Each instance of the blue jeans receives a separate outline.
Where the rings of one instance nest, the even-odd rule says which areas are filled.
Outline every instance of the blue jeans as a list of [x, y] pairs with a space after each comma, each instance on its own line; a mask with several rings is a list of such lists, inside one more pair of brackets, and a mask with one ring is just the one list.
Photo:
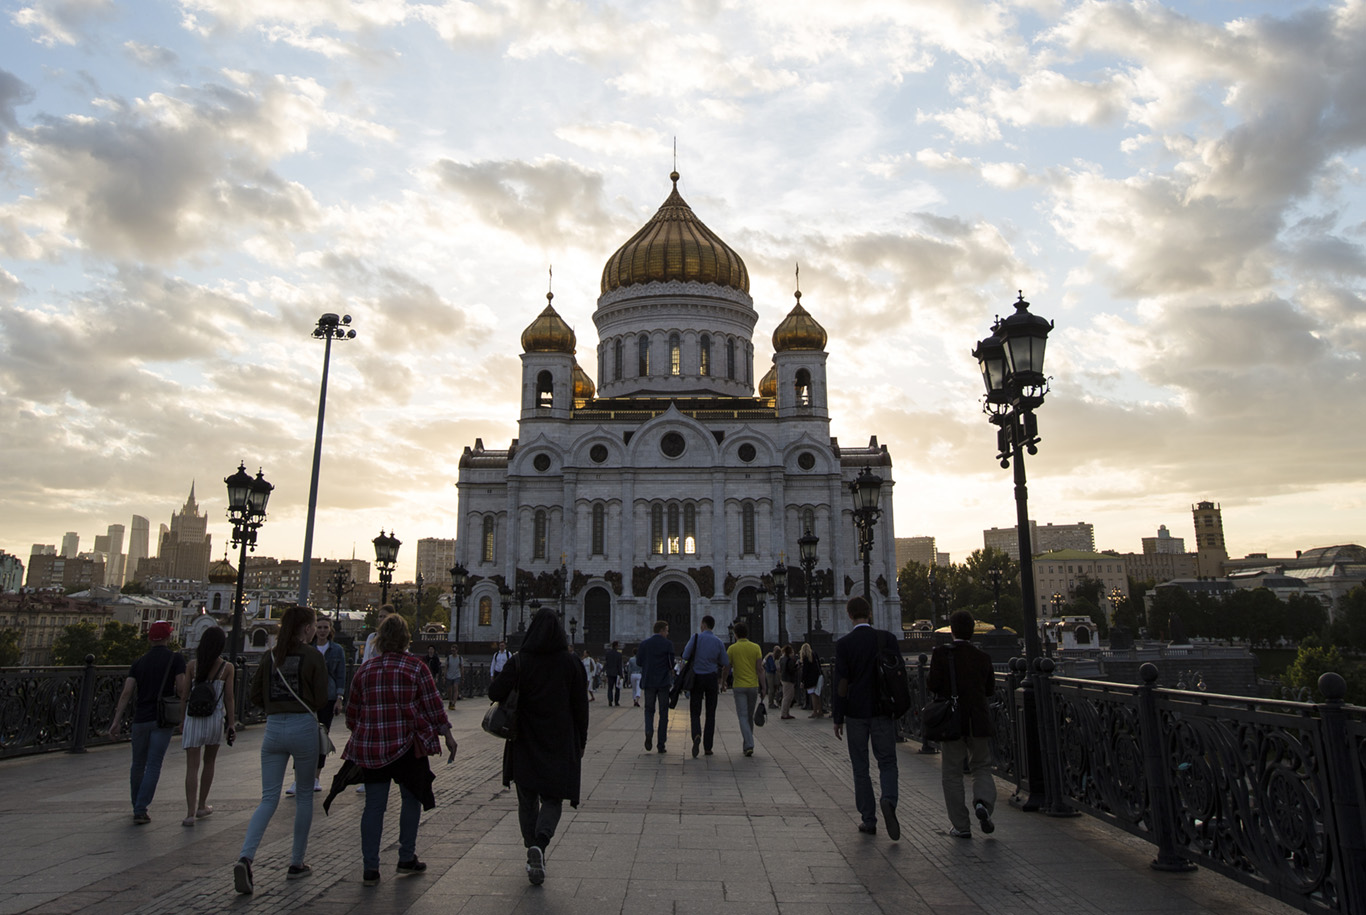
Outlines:
[[278, 713], [268, 716], [261, 751], [262, 799], [251, 818], [239, 856], [252, 860], [280, 800], [287, 762], [293, 757], [296, 784], [301, 788], [295, 798], [296, 808], [290, 866], [301, 866], [304, 862], [313, 812], [314, 792], [310, 790], [317, 769], [318, 739], [314, 716], [307, 713]]
[[898, 799], [898, 770], [895, 746], [895, 721], [889, 717], [845, 718], [844, 727], [854, 778], [856, 807], [864, 824], [871, 826], [877, 823], [877, 806], [873, 794], [869, 762], [869, 743], [879, 768], [881, 798], [895, 807]]
[[752, 750], [754, 746], [753, 723], [755, 710], [760, 700], [759, 691], [757, 687], [733, 687], [734, 700], [742, 738], [742, 749], [747, 750]]
[[664, 686], [659, 688], [647, 688], [643, 690], [645, 730], [647, 736], [653, 732], [655, 716], [657, 706], [659, 719], [658, 730], [658, 735], [656, 743], [659, 748], [664, 748], [668, 724], [669, 700], [669, 688]]
[[[378, 870], [381, 837], [391, 781], [365, 783], [365, 804], [361, 819], [361, 846], [364, 870]], [[398, 858], [401, 863], [416, 859], [415, 847], [421, 812], [420, 800], [404, 786], [399, 784], [401, 799], [399, 823]]]
[[134, 815], [145, 815], [156, 790], [164, 758], [172, 738], [174, 728], [159, 727], [155, 721], [133, 723], [131, 728], [132, 758], [130, 773], [130, 792]]

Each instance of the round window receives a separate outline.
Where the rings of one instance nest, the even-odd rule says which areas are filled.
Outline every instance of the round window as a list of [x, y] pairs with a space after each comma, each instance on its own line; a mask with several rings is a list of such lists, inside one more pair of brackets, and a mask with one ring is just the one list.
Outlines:
[[661, 452], [666, 456], [672, 458], [680, 457], [685, 450], [686, 445], [684, 437], [680, 433], [674, 432], [669, 432], [662, 437], [660, 445]]
[[608, 450], [606, 446], [602, 444], [596, 444], [591, 447], [589, 454], [591, 460], [597, 464], [602, 464], [608, 459]]
[[545, 472], [551, 467], [551, 458], [547, 455], [543, 453], [535, 456], [533, 460], [533, 465], [538, 472]]
[[738, 456], [742, 462], [749, 463], [755, 459], [756, 455], [756, 449], [752, 444], [746, 443], [740, 446], [737, 452]]
[[797, 462], [798, 466], [803, 470], [811, 470], [815, 464], [815, 458], [813, 454], [809, 452], [803, 452], [798, 455]]

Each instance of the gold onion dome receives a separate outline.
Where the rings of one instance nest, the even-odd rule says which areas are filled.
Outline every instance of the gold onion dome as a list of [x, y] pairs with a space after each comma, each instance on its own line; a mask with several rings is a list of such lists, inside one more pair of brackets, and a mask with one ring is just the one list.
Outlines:
[[669, 175], [674, 185], [672, 192], [651, 220], [609, 258], [603, 270], [600, 290], [604, 294], [619, 288], [651, 282], [672, 281], [710, 283], [749, 293], [749, 279], [747, 269], [739, 255], [699, 220], [677, 190], [679, 175], [676, 171]]
[[573, 369], [573, 395], [575, 399], [585, 400], [594, 398], [596, 391], [594, 383], [584, 369], [576, 362]]
[[777, 376], [776, 365], [772, 365], [762, 378], [758, 387], [758, 396], [765, 398], [771, 398], [776, 397], [777, 389]]
[[576, 338], [574, 332], [558, 314], [551, 303], [554, 293], [547, 293], [547, 306], [523, 332], [521, 341], [524, 352], [545, 352], [574, 354], [576, 347]]
[[222, 559], [212, 565], [208, 571], [208, 579], [210, 583], [220, 584], [231, 583], [235, 583], [237, 575], [236, 570], [226, 559]]
[[823, 351], [828, 338], [825, 330], [802, 306], [800, 302], [801, 292], [796, 292], [797, 303], [788, 315], [776, 328], [771, 339], [776, 352], [795, 351]]

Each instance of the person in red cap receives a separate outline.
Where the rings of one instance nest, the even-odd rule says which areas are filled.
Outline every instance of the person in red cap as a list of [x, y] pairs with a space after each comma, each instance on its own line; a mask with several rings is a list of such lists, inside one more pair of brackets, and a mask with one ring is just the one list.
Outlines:
[[168, 645], [172, 635], [172, 624], [167, 621], [155, 621], [148, 629], [150, 649], [131, 665], [113, 715], [109, 732], [110, 737], [118, 738], [124, 710], [136, 690], [131, 732], [132, 752], [130, 783], [134, 825], [142, 825], [151, 822], [147, 810], [157, 787], [163, 761], [178, 720], [163, 724], [158, 721], [158, 702], [160, 696], [184, 695], [186, 684], [186, 660], [182, 654], [171, 651]]

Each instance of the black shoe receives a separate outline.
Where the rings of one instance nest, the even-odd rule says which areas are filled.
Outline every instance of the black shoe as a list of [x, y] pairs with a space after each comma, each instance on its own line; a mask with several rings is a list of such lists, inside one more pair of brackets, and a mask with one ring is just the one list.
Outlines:
[[149, 815], [145, 813], [134, 814], [132, 819], [135, 825], [145, 825], [151, 822], [151, 819]]
[[647, 733], [645, 737], [644, 745], [647, 752], [653, 749], [653, 734]]
[[526, 871], [530, 884], [540, 886], [545, 880], [545, 862], [543, 850], [535, 845], [527, 849], [527, 856]]
[[699, 736], [694, 736], [692, 744], [692, 754], [693, 758], [698, 758], [702, 738]]
[[287, 879], [291, 880], [305, 878], [311, 876], [311, 867], [307, 864], [303, 864], [298, 866], [290, 865], [287, 871]]
[[984, 802], [979, 800], [974, 803], [975, 813], [979, 820], [980, 827], [983, 833], [988, 834], [994, 832], [994, 824], [991, 815]]
[[858, 832], [871, 835], [876, 835], [877, 830], [876, 825], [860, 823], [858, 826]]
[[427, 870], [427, 864], [414, 857], [411, 861], [399, 861], [395, 869], [398, 874], [421, 874]]
[[880, 807], [888, 837], [893, 841], [898, 841], [900, 837], [901, 831], [894, 804], [884, 797], [880, 803]]
[[714, 755], [713, 750], [709, 749], [704, 750], [704, 755], [709, 756]]
[[250, 860], [244, 857], [234, 864], [234, 883], [236, 891], [241, 894], [252, 894], [254, 890], [253, 874]]
[[363, 886], [375, 886], [379, 884], [381, 880], [381, 876], [379, 870], [364, 870], [362, 882]]
[[657, 749], [658, 754], [665, 754], [667, 751], [663, 745], [660, 745]]

